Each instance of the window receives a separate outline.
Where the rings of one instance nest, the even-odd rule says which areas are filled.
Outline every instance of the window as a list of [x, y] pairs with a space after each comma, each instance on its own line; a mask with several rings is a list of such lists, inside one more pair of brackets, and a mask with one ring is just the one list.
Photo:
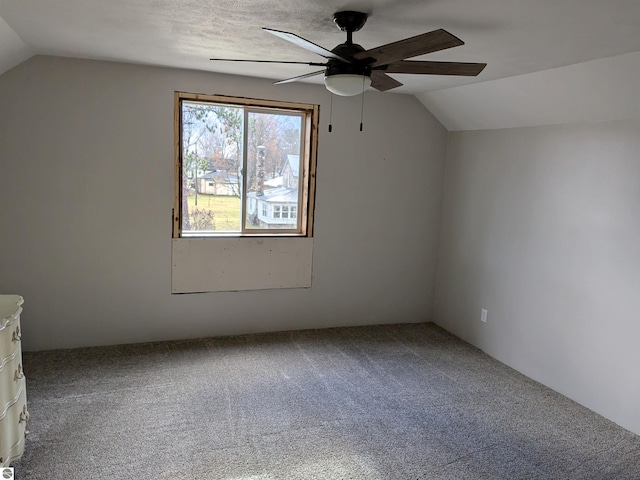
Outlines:
[[[318, 105], [313, 105], [175, 92], [175, 196], [173, 228], [173, 238], [190, 237], [245, 236], [311, 236], [315, 185], [315, 162], [317, 139]], [[199, 179], [215, 179], [217, 185], [215, 189], [199, 189]]]

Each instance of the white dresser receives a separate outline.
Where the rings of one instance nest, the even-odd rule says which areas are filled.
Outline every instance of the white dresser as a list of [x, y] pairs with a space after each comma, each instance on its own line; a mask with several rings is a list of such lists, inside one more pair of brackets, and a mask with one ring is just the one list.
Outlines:
[[0, 466], [7, 466], [13, 461], [21, 457], [24, 450], [26, 432], [26, 426], [29, 416], [26, 404], [26, 384], [22, 364], [20, 316], [22, 309], [23, 298], [18, 295], [0, 295]]

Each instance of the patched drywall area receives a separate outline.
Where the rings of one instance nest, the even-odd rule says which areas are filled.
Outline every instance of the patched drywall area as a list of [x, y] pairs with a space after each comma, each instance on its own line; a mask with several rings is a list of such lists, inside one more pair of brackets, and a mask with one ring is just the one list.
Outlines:
[[[25, 299], [23, 320], [24, 346], [30, 350], [349, 325], [425, 321], [430, 319], [447, 131], [413, 96], [381, 94], [374, 91], [365, 94], [364, 131], [360, 132], [361, 98], [333, 98], [333, 133], [328, 133], [330, 94], [321, 86], [301, 84], [274, 86], [269, 80], [103, 62], [36, 56], [0, 76], [0, 165], [0, 222], [4, 228], [0, 253], [0, 292], [21, 294]], [[174, 91], [238, 96], [320, 104], [320, 132], [318, 148], [312, 280], [311, 288], [171, 295], [171, 264], [173, 188], [173, 125]]]
[[254, 290], [289, 288], [308, 288], [312, 286], [313, 238], [286, 237], [282, 238], [268, 237], [244, 238], [230, 237], [220, 238], [173, 238], [172, 243], [172, 292], [177, 294], [207, 292]]
[[[640, 364], [638, 313], [640, 309], [640, 216], [637, 209], [640, 204], [640, 121], [613, 122], [455, 133], [450, 134], [445, 177], [443, 218], [436, 286], [434, 316], [437, 323], [500, 360], [629, 429], [640, 434], [640, 385], [636, 366]], [[482, 309], [487, 310], [484, 323]]]

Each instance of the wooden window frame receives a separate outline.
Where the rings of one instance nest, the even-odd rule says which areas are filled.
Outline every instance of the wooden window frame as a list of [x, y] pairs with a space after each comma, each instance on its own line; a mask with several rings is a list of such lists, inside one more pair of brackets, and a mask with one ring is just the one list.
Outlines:
[[[303, 137], [301, 171], [299, 185], [302, 185], [302, 195], [299, 212], [303, 214], [300, 224], [300, 230], [295, 232], [274, 229], [267, 232], [263, 229], [258, 233], [237, 232], [232, 234], [226, 233], [198, 236], [188, 235], [192, 238], [216, 238], [233, 236], [242, 237], [257, 237], [261, 236], [278, 237], [313, 237], [313, 218], [315, 203], [315, 188], [319, 114], [319, 105], [302, 103], [217, 95], [201, 94], [174, 91], [174, 204], [172, 216], [172, 238], [184, 238], [182, 234], [181, 202], [182, 194], [182, 132], [181, 123], [182, 101], [222, 104], [239, 107], [262, 109], [266, 111], [294, 111], [302, 114], [304, 133]], [[242, 192], [244, 203], [246, 200], [246, 192]]]

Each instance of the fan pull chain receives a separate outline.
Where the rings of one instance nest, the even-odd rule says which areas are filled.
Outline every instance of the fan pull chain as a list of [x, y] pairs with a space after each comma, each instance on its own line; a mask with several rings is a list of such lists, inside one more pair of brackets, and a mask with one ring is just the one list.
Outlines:
[[328, 130], [331, 134], [332, 130], [332, 109], [333, 97], [333, 93], [330, 93], [330, 118], [329, 123]]
[[365, 83], [365, 78], [363, 75], [362, 80], [363, 85], [362, 88], [361, 107], [361, 115], [360, 130], [362, 133], [363, 129], [363, 119], [364, 103]]

